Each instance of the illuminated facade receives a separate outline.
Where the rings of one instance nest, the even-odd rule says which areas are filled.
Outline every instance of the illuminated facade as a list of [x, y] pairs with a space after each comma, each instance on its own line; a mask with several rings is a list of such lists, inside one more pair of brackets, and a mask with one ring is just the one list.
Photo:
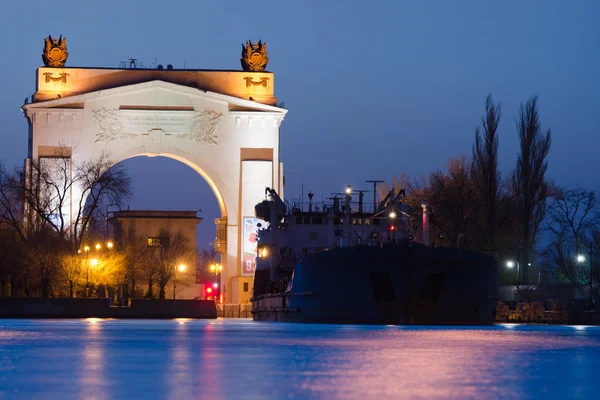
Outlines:
[[[265, 187], [277, 188], [278, 193], [283, 194], [282, 164], [279, 157], [279, 128], [287, 111], [278, 107], [274, 91], [274, 74], [269, 72], [90, 68], [42, 67], [37, 70], [36, 92], [22, 107], [29, 124], [29, 160], [54, 156], [60, 147], [68, 146], [72, 162], [87, 159], [107, 151], [115, 163], [137, 156], [164, 156], [183, 162], [201, 175], [213, 190], [219, 204], [221, 216], [215, 220], [216, 228], [215, 248], [222, 256], [223, 273], [222, 277], [224, 301], [228, 303], [245, 303], [251, 294], [240, 289], [246, 281], [250, 286], [253, 277], [242, 273], [243, 263], [242, 228], [245, 218], [254, 217], [254, 206], [263, 199]], [[73, 215], [74, 209], [62, 211], [67, 215]]]

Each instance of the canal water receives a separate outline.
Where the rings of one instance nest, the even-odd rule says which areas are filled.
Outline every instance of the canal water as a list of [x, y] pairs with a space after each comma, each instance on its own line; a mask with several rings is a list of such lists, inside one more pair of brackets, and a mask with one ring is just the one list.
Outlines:
[[449, 398], [456, 399], [507, 398], [600, 398], [600, 327], [500, 325], [480, 328], [460, 327], [357, 326], [262, 323], [245, 320], [83, 320], [0, 320], [0, 399], [355, 399]]

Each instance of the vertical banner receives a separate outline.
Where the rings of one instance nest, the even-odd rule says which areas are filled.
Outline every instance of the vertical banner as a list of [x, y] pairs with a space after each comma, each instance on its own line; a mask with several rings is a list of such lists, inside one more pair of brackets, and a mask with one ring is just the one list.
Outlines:
[[265, 225], [264, 221], [260, 219], [252, 217], [244, 217], [243, 219], [242, 252], [243, 250], [241, 276], [253, 276], [256, 269], [256, 263], [258, 240], [258, 224]]

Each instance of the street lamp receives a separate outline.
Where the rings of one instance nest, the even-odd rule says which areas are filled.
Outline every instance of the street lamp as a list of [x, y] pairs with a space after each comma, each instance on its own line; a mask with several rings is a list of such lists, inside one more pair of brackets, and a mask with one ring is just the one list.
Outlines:
[[[89, 297], [89, 270], [90, 266], [93, 267], [97, 267], [101, 261], [97, 258], [89, 259], [90, 246], [86, 245], [83, 247], [86, 257], [86, 280], [85, 293], [85, 297]], [[106, 247], [109, 251], [115, 246], [111, 241], [106, 243]], [[102, 244], [99, 242], [97, 242], [94, 247], [99, 252], [102, 248]], [[80, 254], [82, 250], [78, 250], [78, 254]]]
[[176, 286], [177, 272], [184, 272], [186, 269], [187, 268], [185, 264], [181, 263], [183, 264], [180, 264], [176, 267], [173, 279], [173, 300], [177, 299], [176, 298]]
[[86, 278], [85, 295], [86, 299], [89, 295], [89, 250], [90, 250], [89, 246], [85, 245], [84, 249], [86, 256]]
[[[589, 280], [589, 295], [590, 307], [593, 307], [594, 302], [593, 301], [593, 279], [592, 260], [593, 248], [591, 244], [590, 243], [589, 258], [589, 267], [590, 271]], [[583, 264], [585, 261], [585, 256], [582, 254], [577, 254], [576, 259], [579, 264]]]
[[349, 195], [352, 193], [352, 189], [351, 185], [348, 185], [346, 189], [345, 188], [345, 192], [348, 196]]
[[[518, 291], [519, 289], [519, 283], [520, 267], [520, 263], [518, 260], [516, 264], [517, 266], [517, 278], [516, 287]], [[509, 260], [508, 262], [507, 260], [506, 266], [511, 269], [514, 268], [515, 264], [515, 262], [511, 260]]]

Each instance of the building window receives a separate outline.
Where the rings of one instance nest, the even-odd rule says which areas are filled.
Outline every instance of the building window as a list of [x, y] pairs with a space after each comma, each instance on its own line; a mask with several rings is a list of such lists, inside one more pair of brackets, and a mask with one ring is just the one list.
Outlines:
[[149, 247], [169, 247], [169, 238], [167, 237], [148, 237], [148, 238], [147, 242]]
[[319, 225], [323, 224], [323, 218], [321, 217], [313, 217], [312, 220], [312, 224], [316, 224]]
[[244, 292], [248, 292], [249, 290], [249, 286], [248, 282], [244, 282], [243, 285], [243, 290]]
[[296, 217], [296, 224], [302, 224], [302, 217]]

